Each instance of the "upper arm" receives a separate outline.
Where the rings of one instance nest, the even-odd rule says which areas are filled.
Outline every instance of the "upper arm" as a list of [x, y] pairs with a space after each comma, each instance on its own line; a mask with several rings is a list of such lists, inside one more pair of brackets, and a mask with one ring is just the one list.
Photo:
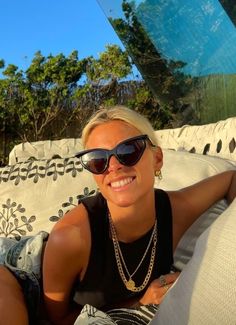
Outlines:
[[172, 208], [173, 218], [173, 239], [174, 249], [175, 249], [180, 239], [184, 233], [193, 223], [198, 217], [216, 202], [226, 197], [228, 193], [231, 183], [233, 176], [236, 173], [233, 171], [227, 171], [208, 178], [201, 181], [195, 184], [178, 191], [169, 192]]
[[88, 261], [90, 236], [88, 221], [84, 207], [81, 204], [62, 218], [55, 226], [50, 234], [45, 250], [43, 264], [43, 280], [44, 300], [50, 319], [55, 322], [68, 316], [70, 312], [70, 299], [74, 283], [78, 280], [85, 269]]

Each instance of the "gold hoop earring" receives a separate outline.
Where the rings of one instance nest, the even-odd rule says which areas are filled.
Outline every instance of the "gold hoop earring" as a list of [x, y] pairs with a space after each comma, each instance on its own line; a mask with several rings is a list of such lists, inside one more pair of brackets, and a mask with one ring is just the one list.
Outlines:
[[162, 175], [161, 170], [156, 170], [155, 173], [155, 177], [159, 177], [158, 178], [160, 181], [162, 179]]

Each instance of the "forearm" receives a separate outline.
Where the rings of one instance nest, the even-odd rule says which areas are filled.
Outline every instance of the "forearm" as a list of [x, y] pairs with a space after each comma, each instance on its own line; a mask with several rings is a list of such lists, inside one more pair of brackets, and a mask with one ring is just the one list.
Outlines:
[[[230, 170], [215, 175], [205, 179], [197, 183], [183, 189], [179, 192], [183, 194], [180, 198], [184, 205], [188, 207], [189, 214], [193, 215], [193, 219], [195, 219], [208, 209], [208, 208], [214, 204], [218, 201], [224, 198], [230, 203], [231, 203], [236, 194], [236, 188], [235, 190], [236, 182], [235, 176], [236, 170]], [[187, 218], [191, 221], [190, 226], [193, 220], [189, 217]]]

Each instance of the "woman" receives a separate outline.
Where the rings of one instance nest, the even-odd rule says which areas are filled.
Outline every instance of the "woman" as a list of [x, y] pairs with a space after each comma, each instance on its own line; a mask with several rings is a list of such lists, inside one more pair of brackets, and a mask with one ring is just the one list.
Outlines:
[[[159, 304], [167, 291], [177, 278], [179, 273], [170, 273], [173, 260], [173, 252], [183, 234], [202, 213], [221, 198], [226, 197], [229, 203], [233, 200], [236, 194], [236, 171], [227, 171], [179, 191], [166, 192], [154, 189], [154, 177], [160, 175], [163, 162], [162, 152], [156, 141], [154, 130], [146, 119], [135, 112], [123, 107], [100, 110], [94, 115], [83, 130], [82, 138], [85, 150], [77, 155], [83, 167], [93, 173], [99, 192], [96, 196], [84, 199], [82, 203], [65, 215], [55, 226], [48, 239], [43, 259], [43, 280], [44, 300], [49, 319], [54, 324], [73, 324], [84, 304], [90, 304], [101, 309], [108, 310], [115, 307], [133, 307], [140, 305]], [[26, 324], [25, 310], [18, 283], [7, 273], [15, 292], [22, 316], [22, 321], [16, 324]], [[0, 278], [5, 279], [6, 274]]]

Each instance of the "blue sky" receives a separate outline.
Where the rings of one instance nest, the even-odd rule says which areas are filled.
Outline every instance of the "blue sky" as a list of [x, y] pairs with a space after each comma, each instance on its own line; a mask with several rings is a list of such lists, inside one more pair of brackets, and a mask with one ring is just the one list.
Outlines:
[[45, 57], [50, 54], [54, 55], [61, 53], [67, 55], [74, 50], [78, 50], [79, 55], [79, 59], [92, 55], [97, 58], [99, 53], [105, 51], [105, 44], [117, 44], [123, 48], [122, 44], [96, 0], [0, 0], [1, 9], [0, 14], [0, 37], [1, 41], [0, 54], [0, 58], [5, 60], [6, 65], [10, 63], [17, 65], [19, 68], [25, 70], [30, 64], [35, 52], [40, 50]]

